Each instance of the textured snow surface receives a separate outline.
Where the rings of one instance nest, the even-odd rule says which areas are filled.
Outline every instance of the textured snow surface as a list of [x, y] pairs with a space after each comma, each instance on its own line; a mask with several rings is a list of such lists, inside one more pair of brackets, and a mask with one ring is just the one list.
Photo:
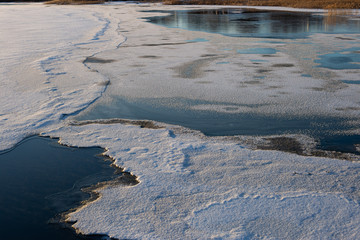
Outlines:
[[[213, 105], [198, 105], [193, 108], [220, 111], [230, 105], [266, 103], [266, 107], [254, 110], [269, 113], [324, 114], [358, 116], [358, 85], [349, 86], [339, 80], [358, 80], [359, 71], [315, 69], [313, 62], [300, 61], [304, 58], [316, 58], [315, 49], [356, 43], [358, 38], [345, 42], [335, 36], [315, 35], [309, 40], [317, 44], [313, 47], [298, 41], [288, 45], [259, 44], [258, 39], [236, 39], [210, 34], [160, 27], [146, 22], [139, 17], [155, 14], [136, 12], [140, 10], [186, 8], [170, 6], [148, 5], [48, 6], [39, 4], [19, 5], [13, 4], [0, 7], [0, 82], [0, 150], [7, 149], [29, 134], [40, 134], [60, 138], [63, 144], [82, 147], [93, 146], [103, 147], [116, 164], [138, 176], [140, 183], [132, 187], [117, 186], [101, 189], [101, 198], [79, 209], [68, 217], [77, 223], [73, 226], [83, 233], [100, 233], [121, 239], [129, 238], [150, 239], [357, 239], [360, 233], [360, 163], [330, 159], [300, 156], [276, 151], [251, 150], [234, 141], [223, 138], [207, 138], [196, 132], [169, 125], [161, 129], [151, 129], [119, 124], [89, 124], [75, 127], [67, 117], [87, 107], [107, 90], [100, 101], [108, 101], [112, 95], [127, 97], [172, 97], [176, 96], [229, 103], [214, 109]], [[275, 57], [247, 55], [238, 56], [238, 50], [258, 47], [278, 49]], [[265, 65], [261, 69], [271, 73], [263, 83], [253, 82], [253, 76], [260, 69], [252, 67], [250, 59]], [[271, 66], [285, 63], [294, 65], [282, 68]], [[191, 39], [206, 39], [210, 41], [196, 42]], [[254, 111], [244, 107], [237, 111]], [[236, 46], [227, 54], [229, 46]], [[218, 62], [231, 62], [228, 64], [215, 64]], [[300, 77], [310, 73], [313, 77]]]
[[359, 189], [360, 185], [360, 164], [343, 161], [310, 157], [305, 157], [274, 151], [255, 151], [247, 149], [231, 141], [201, 137], [201, 135], [178, 133], [165, 129], [145, 129], [135, 126], [93, 124], [84, 126], [60, 128], [47, 134], [61, 137], [61, 143], [69, 145], [84, 146], [107, 146], [106, 154], [115, 159], [115, 164], [126, 168], [139, 177], [140, 183], [133, 187], [118, 186], [100, 190], [102, 197], [70, 215], [70, 220], [78, 222], [73, 226], [85, 233], [104, 233], [116, 238], [165, 239], [208, 239], [212, 238], [239, 239], [257, 238], [282, 239], [356, 239], [360, 231]]

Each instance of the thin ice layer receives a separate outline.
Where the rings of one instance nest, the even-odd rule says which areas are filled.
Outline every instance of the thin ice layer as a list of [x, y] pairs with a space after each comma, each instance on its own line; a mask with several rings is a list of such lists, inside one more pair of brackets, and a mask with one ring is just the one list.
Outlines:
[[[302, 117], [326, 116], [339, 117], [360, 117], [360, 111], [358, 97], [360, 86], [346, 84], [343, 80], [357, 81], [359, 77], [359, 69], [331, 69], [323, 67], [318, 61], [322, 55], [347, 49], [351, 49], [359, 43], [359, 34], [326, 34], [314, 34], [305, 39], [275, 39], [237, 38], [208, 33], [160, 26], [146, 22], [143, 18], [165, 13], [140, 12], [144, 7], [124, 7], [116, 9], [123, 19], [120, 29], [127, 37], [128, 41], [115, 51], [105, 51], [95, 55], [100, 59], [113, 60], [105, 64], [93, 62], [88, 65], [110, 79], [112, 85], [98, 104], [110, 105], [117, 102], [117, 98], [141, 100], [147, 102], [149, 98], [156, 104], [174, 108], [183, 107], [198, 111], [212, 111], [228, 113], [249, 113]], [[146, 7], [146, 10], [164, 10], [174, 8], [170, 6]], [[187, 105], [179, 106], [176, 99], [191, 99]], [[189, 8], [185, 6], [177, 8], [184, 10]]]

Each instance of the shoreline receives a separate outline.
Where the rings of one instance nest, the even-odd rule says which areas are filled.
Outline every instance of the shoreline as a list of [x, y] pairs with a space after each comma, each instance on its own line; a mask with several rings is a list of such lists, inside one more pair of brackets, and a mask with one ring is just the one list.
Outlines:
[[[142, 0], [133, 2], [148, 4], [160, 3], [166, 5], [176, 5], [181, 6], [185, 5], [198, 6], [204, 6], [208, 5], [219, 6], [241, 6], [239, 7], [248, 6], [275, 7], [295, 8], [304, 9], [320, 9], [331, 10], [342, 9], [346, 10], [353, 9], [360, 9], [360, 1], [348, 0], [345, 3], [344, 0], [328, 0], [319, 2], [313, 1], [304, 1], [300, 2], [296, 1], [294, 2], [287, 0], [288, 1], [280, 0], [275, 0], [271, 1], [267, 0], [259, 0], [254, 3], [248, 0], [222, 0], [218, 1], [210, 0], [155, 0], [153, 1]], [[45, 2], [45, 4], [72, 5], [102, 4], [109, 2], [102, 0], [54, 0]]]

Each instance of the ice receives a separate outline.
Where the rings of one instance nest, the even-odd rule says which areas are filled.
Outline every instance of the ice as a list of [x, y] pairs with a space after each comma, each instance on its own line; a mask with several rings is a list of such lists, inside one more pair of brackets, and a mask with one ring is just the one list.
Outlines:
[[[104, 104], [111, 103], [118, 96], [125, 99], [141, 98], [146, 99], [182, 98], [213, 103], [209, 106], [204, 104], [194, 105], [189, 104], [186, 108], [223, 112], [225, 103], [230, 106], [258, 105], [258, 107], [244, 107], [235, 112], [263, 114], [290, 117], [328, 116], [337, 117], [359, 117], [360, 112], [357, 107], [358, 103], [357, 94], [360, 87], [353, 85], [350, 89], [342, 80], [354, 80], [358, 77], [359, 71], [335, 70], [322, 67], [317, 62], [321, 55], [351, 49], [355, 42], [342, 40], [344, 34], [314, 34], [305, 39], [281, 39], [280, 43], [275, 39], [271, 41], [262, 41], [250, 38], [234, 38], [203, 32], [188, 31], [176, 28], [167, 28], [136, 20], [142, 17], [151, 16], [159, 13], [145, 12], [133, 12], [130, 19], [122, 22], [120, 27], [125, 33], [128, 40], [121, 47], [114, 51], [104, 51], [95, 56], [101, 59], [113, 59], [111, 63], [105, 64], [89, 63], [89, 66], [111, 79], [111, 86], [99, 102]], [[358, 42], [357, 34], [349, 34], [346, 36]], [[190, 42], [198, 38], [209, 40], [205, 42]], [[169, 101], [168, 107], [172, 107], [173, 102]], [[354, 109], [348, 112], [339, 109]], [[171, 7], [164, 6], [165, 11]], [[224, 61], [228, 64], [217, 64]]]
[[[166, 28], [147, 23], [140, 17], [151, 16], [157, 13], [139, 11], [146, 9], [187, 9], [187, 6], [164, 6], [157, 4], [142, 5], [121, 3], [91, 6], [51, 6], [39, 4], [2, 5], [0, 9], [0, 64], [1, 83], [0, 96], [0, 150], [8, 149], [28, 135], [35, 134], [60, 138], [61, 144], [80, 147], [99, 146], [105, 149], [105, 154], [113, 158], [115, 164], [137, 176], [140, 183], [135, 186], [109, 186], [97, 190], [102, 196], [68, 215], [77, 230], [87, 234], [96, 233], [118, 238], [163, 239], [356, 239], [360, 232], [360, 180], [360, 164], [356, 162], [291, 154], [277, 151], [252, 150], [233, 138], [220, 137], [216, 138], [206, 137], [198, 132], [176, 126], [155, 123], [162, 128], [139, 126], [119, 119], [77, 122], [70, 118], [96, 101], [110, 102], [112, 97], [119, 96], [126, 98], [173, 98], [178, 97], [224, 103], [215, 105], [199, 104], [191, 107], [198, 110], [248, 112], [254, 111], [269, 114], [316, 115], [358, 117], [358, 84], [352, 84], [350, 88], [343, 80], [358, 81], [358, 70], [334, 70], [316, 67], [317, 52], [339, 51], [355, 43], [345, 42], [335, 35], [316, 34], [305, 40], [285, 40], [283, 44], [264, 43], [256, 39], [236, 39], [213, 34]], [[276, 54], [239, 54], [238, 49], [271, 48], [276, 49]], [[249, 108], [246, 104], [259, 104], [259, 108]], [[209, 41], [189, 41], [202, 38]]]
[[[99, 190], [101, 198], [71, 214], [69, 220], [76, 221], [75, 227], [83, 233], [104, 233], [117, 238], [163, 239], [171, 238], [198, 239], [222, 238], [227, 239], [263, 238], [282, 239], [326, 239], [334, 237], [342, 239], [355, 239], [359, 231], [360, 210], [359, 205], [359, 176], [360, 167], [359, 163], [322, 158], [308, 157], [273, 151], [250, 150], [230, 140], [207, 138], [195, 133], [186, 133], [178, 129], [171, 135], [169, 129], [151, 129], [115, 124], [105, 126], [101, 124], [90, 124], [81, 126], [61, 128], [46, 134], [61, 137], [61, 143], [68, 145], [85, 146], [102, 146], [107, 148], [105, 154], [115, 159], [115, 165], [124, 166], [139, 178], [140, 183], [133, 187], [118, 186]], [[109, 139], [101, 139], [104, 135]]]
[[125, 39], [116, 33], [118, 21], [109, 22], [112, 17], [89, 9], [81, 8], [50, 6], [39, 4], [28, 4], [20, 5], [13, 4], [1, 6], [0, 11], [0, 44], [1, 48], [0, 67], [1, 84], [0, 95], [1, 100], [0, 119], [1, 132], [0, 137], [0, 149], [7, 149], [28, 135], [39, 133], [41, 128], [57, 124], [63, 116], [85, 108], [102, 94], [106, 86], [99, 84], [108, 80], [102, 76], [84, 67], [82, 62], [88, 56], [106, 49], [114, 48]]

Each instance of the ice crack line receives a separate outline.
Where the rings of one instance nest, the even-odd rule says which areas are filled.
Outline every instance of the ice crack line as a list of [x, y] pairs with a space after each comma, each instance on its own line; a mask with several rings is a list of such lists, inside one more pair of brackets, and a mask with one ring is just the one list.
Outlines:
[[97, 18], [100, 21], [105, 22], [105, 23], [102, 29], [96, 33], [92, 39], [93, 40], [99, 40], [100, 38], [101, 37], [105, 35], [105, 33], [109, 28], [111, 21], [109, 19], [105, 18], [102, 17], [95, 13], [92, 15]]
[[[64, 96], [58, 89], [55, 82], [62, 74], [62, 78], [71, 78], [71, 72], [67, 72], [65, 66], [79, 57], [79, 53], [74, 52], [77, 51], [84, 52], [84, 50], [89, 51], [94, 51], [95, 53], [85, 59], [82, 63], [87, 69], [99, 75], [101, 79], [97, 86], [102, 87], [98, 92], [100, 94], [92, 100], [79, 106], [81, 108], [70, 113], [64, 113], [60, 115], [59, 120], [63, 120], [70, 116], [76, 115], [87, 108], [99, 99], [107, 89], [107, 88], [110, 83], [110, 79], [91, 67], [86, 63], [86, 59], [96, 56], [98, 54], [108, 50], [119, 48], [128, 39], [119, 32], [121, 22], [115, 18], [103, 16], [99, 13], [93, 13], [91, 16], [95, 17], [100, 23], [100, 30], [87, 40], [80, 42], [70, 42], [65, 44], [61, 49], [56, 49], [56, 55], [52, 50], [53, 55], [48, 56], [38, 61], [41, 70], [47, 78], [44, 82], [47, 86], [46, 90], [51, 98], [61, 102], [61, 100]], [[110, 34], [114, 32], [108, 33], [112, 29], [118, 37], [119, 42], [115, 40]], [[89, 45], [87, 49], [80, 47], [85, 45]], [[63, 76], [68, 74], [70, 76]]]
[[[73, 116], [78, 114], [89, 107], [91, 105], [97, 101], [98, 99], [102, 97], [104, 93], [107, 89], [110, 84], [110, 78], [107, 77], [101, 74], [98, 70], [94, 69], [93, 69], [88, 65], [86, 60], [90, 58], [94, 58], [97, 55], [105, 51], [109, 50], [111, 49], [104, 49], [102, 50], [97, 52], [88, 57], [82, 62], [85, 67], [90, 70], [100, 75], [104, 78], [104, 82], [103, 89], [100, 93], [99, 96], [92, 101], [84, 107], [74, 112], [67, 114], [62, 114], [61, 119], [62, 121], [70, 116]], [[106, 31], [110, 28], [110, 24], [111, 22], [109, 19], [101, 17], [96, 14], [93, 14], [93, 16], [98, 18], [101, 21], [106, 21], [105, 25], [99, 32], [95, 34], [94, 38], [92, 40], [96, 41], [100, 40], [100, 37], [104, 36]], [[115, 31], [117, 35], [122, 37], [124, 39], [117, 44], [116, 45], [114, 49], [117, 49], [121, 47], [123, 43], [127, 42], [127, 37], [121, 34], [119, 30], [121, 22], [119, 21], [117, 25], [117, 27]]]

